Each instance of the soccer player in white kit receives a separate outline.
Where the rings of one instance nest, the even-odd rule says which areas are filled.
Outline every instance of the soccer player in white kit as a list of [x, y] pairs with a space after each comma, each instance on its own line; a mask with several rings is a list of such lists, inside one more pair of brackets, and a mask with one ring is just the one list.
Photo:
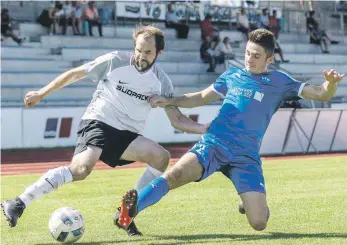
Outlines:
[[[158, 56], [162, 54], [165, 45], [164, 36], [161, 30], [152, 26], [139, 26], [134, 31], [133, 36], [135, 48], [134, 53], [119, 51], [112, 52], [97, 58], [93, 61], [68, 71], [59, 76], [46, 86], [39, 90], [29, 92], [25, 97], [24, 102], [27, 107], [33, 107], [43, 98], [52, 92], [86, 77], [98, 83], [97, 88], [89, 105], [81, 120], [78, 130], [77, 142], [74, 155], [69, 166], [64, 166], [49, 170], [37, 181], [25, 189], [23, 193], [14, 199], [5, 201], [0, 204], [11, 228], [16, 226], [18, 218], [22, 215], [25, 208], [34, 200], [57, 189], [61, 185], [84, 179], [88, 176], [99, 159], [108, 165], [112, 167], [128, 164], [135, 161], [145, 162], [149, 165], [137, 183], [136, 189], [139, 191], [154, 179], [162, 174], [168, 166], [170, 155], [164, 148], [155, 142], [141, 135], [144, 128], [146, 119], [151, 109], [148, 99], [151, 95], [160, 94], [165, 97], [172, 96], [173, 92], [172, 84], [168, 76], [155, 63]], [[171, 123], [175, 128], [188, 132], [202, 134], [206, 132], [208, 126], [194, 122], [182, 114], [177, 107], [167, 107], [165, 111]], [[127, 229], [128, 235], [142, 235], [133, 223]], [[117, 216], [113, 219], [117, 224]]]

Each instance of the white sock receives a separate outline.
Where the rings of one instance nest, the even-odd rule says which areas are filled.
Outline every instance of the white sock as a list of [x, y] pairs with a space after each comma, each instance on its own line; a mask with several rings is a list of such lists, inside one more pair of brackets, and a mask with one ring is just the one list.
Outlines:
[[73, 178], [71, 173], [68, 167], [66, 166], [64, 167], [60, 167], [53, 169], [49, 170], [44, 174], [42, 175], [40, 179], [33, 184], [26, 188], [24, 192], [20, 195], [18, 196], [24, 203], [27, 207], [33, 200], [36, 200], [44, 195], [49, 193], [55, 190], [60, 186], [64, 184], [72, 182]]
[[136, 190], [139, 192], [148, 184], [152, 182], [152, 180], [153, 180], [158, 177], [162, 175], [164, 173], [150, 166], [148, 166], [145, 171], [142, 175], [138, 181], [136, 186]]

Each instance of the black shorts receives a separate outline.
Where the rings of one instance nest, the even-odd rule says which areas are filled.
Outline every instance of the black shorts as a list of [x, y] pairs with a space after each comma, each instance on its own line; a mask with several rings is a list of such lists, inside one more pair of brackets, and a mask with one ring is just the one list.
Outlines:
[[79, 125], [77, 135], [77, 142], [74, 154], [75, 155], [82, 152], [87, 149], [87, 145], [92, 145], [103, 149], [100, 159], [106, 164], [112, 167], [120, 166], [128, 164], [135, 161], [131, 161], [121, 160], [120, 158], [124, 152], [134, 139], [135, 140], [139, 135], [138, 134], [127, 130], [119, 130], [104, 123], [100, 121], [94, 120], [82, 120]]

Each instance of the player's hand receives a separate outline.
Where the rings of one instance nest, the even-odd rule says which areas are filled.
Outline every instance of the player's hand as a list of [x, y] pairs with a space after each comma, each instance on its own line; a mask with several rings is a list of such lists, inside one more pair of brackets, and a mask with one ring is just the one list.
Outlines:
[[160, 107], [164, 107], [168, 105], [169, 105], [167, 98], [163, 97], [159, 95], [154, 95], [149, 98], [149, 102], [152, 108]]
[[323, 71], [323, 73], [325, 80], [331, 83], [336, 83], [340, 82], [345, 75], [346, 74], [340, 74], [333, 69], [329, 69], [331, 70], [327, 72], [328, 71]]
[[42, 97], [38, 91], [31, 91], [27, 93], [24, 99], [25, 108], [26, 107], [33, 107], [39, 103], [42, 98]]

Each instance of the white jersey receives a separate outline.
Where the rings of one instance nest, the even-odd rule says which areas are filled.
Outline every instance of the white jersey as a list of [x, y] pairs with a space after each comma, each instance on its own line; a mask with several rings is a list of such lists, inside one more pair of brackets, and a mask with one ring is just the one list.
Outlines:
[[115, 51], [99, 57], [93, 61], [84, 65], [85, 71], [89, 78], [98, 83], [97, 90], [93, 93], [93, 98], [82, 118], [83, 120], [90, 119], [98, 120], [120, 130], [128, 130], [137, 133], [141, 133], [145, 126], [146, 119], [150, 112], [151, 108], [147, 100], [150, 95], [159, 94], [166, 97], [172, 96], [173, 92], [173, 87], [171, 81], [164, 71], [155, 64], [147, 72], [139, 72], [134, 65], [134, 57], [132, 53], [121, 51]]

